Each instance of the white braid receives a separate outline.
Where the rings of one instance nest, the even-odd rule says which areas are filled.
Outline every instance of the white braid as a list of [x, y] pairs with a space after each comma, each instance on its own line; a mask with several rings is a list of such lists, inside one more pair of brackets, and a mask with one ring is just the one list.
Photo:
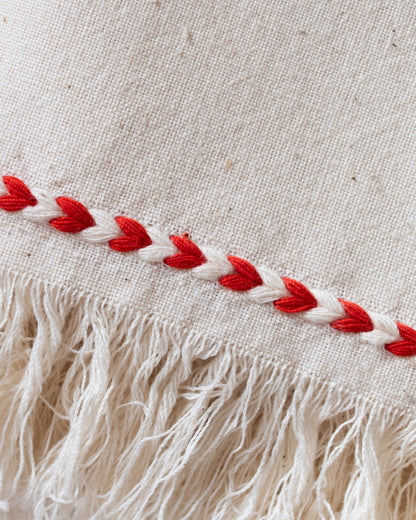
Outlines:
[[33, 222], [47, 224], [52, 219], [65, 216], [65, 214], [52, 196], [39, 190], [31, 190], [38, 203], [34, 206], [28, 206], [21, 211], [24, 217]]
[[372, 331], [360, 334], [363, 340], [376, 346], [382, 346], [402, 339], [396, 323], [390, 317], [376, 313], [368, 312], [369, 315], [374, 327]]
[[95, 209], [89, 211], [95, 221], [95, 225], [87, 228], [80, 232], [79, 235], [86, 240], [95, 243], [104, 243], [124, 235], [113, 217], [109, 215], [106, 211]]
[[152, 241], [152, 244], [137, 251], [138, 255], [141, 260], [149, 262], [161, 262], [168, 257], [177, 254], [179, 251], [169, 238], [168, 235], [154, 228], [150, 228], [146, 230]]
[[207, 261], [203, 264], [192, 269], [192, 272], [195, 277], [211, 281], [217, 280], [223, 276], [233, 273], [234, 269], [232, 265], [229, 261], [226, 255], [223, 254], [210, 247], [200, 247], [200, 249], [204, 255]]
[[248, 297], [257, 303], [263, 304], [264, 303], [268, 303], [286, 296], [290, 294], [286, 288], [281, 277], [278, 274], [263, 266], [256, 269], [262, 279], [263, 283], [264, 284], [251, 289], [247, 292]]
[[323, 290], [312, 290], [310, 291], [318, 302], [318, 306], [305, 312], [305, 318], [314, 323], [330, 323], [338, 319], [344, 318], [346, 315], [344, 308], [337, 298], [330, 292]]

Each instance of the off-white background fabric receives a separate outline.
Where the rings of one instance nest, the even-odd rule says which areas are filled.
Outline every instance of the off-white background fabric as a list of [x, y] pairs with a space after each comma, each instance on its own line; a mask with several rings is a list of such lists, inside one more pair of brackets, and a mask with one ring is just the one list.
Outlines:
[[[88, 206], [130, 216], [169, 232], [188, 232], [198, 244], [209, 244], [302, 281], [310, 287], [331, 289], [335, 294], [416, 327], [415, 295], [416, 121], [416, 12], [412, 2], [369, 1], [365, 2], [246, 0], [208, 1], [0, 0], [0, 162], [2, 173], [12, 172], [32, 187], [40, 187], [52, 193], [76, 198]], [[245, 346], [359, 394], [402, 409], [416, 407], [416, 361], [391, 356], [350, 336], [248, 302], [243, 296], [158, 265], [141, 264], [133, 254], [121, 254], [30, 223], [16, 215], [0, 213], [0, 261], [6, 268], [96, 295], [150, 313], [216, 340]]]

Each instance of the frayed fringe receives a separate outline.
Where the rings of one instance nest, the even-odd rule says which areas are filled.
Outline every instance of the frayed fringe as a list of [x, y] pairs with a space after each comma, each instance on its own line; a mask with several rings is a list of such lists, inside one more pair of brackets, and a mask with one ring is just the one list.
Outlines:
[[156, 318], [117, 308], [98, 300], [64, 289], [6, 274], [1, 280], [0, 325], [0, 518], [62, 519], [185, 520], [288, 520], [292, 519], [381, 520], [416, 518], [416, 421], [382, 409], [372, 403], [259, 356], [177, 329]]

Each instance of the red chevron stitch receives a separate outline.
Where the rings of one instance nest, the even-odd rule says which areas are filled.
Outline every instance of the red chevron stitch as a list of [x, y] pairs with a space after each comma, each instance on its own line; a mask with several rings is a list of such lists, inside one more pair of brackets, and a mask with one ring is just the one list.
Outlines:
[[246, 291], [250, 289], [263, 284], [263, 282], [255, 267], [247, 261], [238, 257], [232, 256], [228, 256], [227, 258], [237, 272], [236, 274], [225, 275], [219, 279], [219, 283], [225, 287], [237, 291]]
[[[78, 233], [88, 228], [99, 227], [86, 207], [76, 200], [66, 197], [59, 197], [55, 199], [66, 216], [50, 219], [49, 224], [59, 231], [70, 233]], [[108, 246], [117, 251], [124, 252], [153, 247], [152, 239], [144, 227], [138, 222], [128, 217], [118, 216], [114, 220], [123, 235], [118, 237], [116, 231], [113, 238], [108, 240]], [[218, 275], [218, 280], [221, 285], [232, 290], [251, 293], [251, 291], [265, 284], [256, 268], [246, 260], [233, 256], [225, 257], [235, 270], [234, 274]], [[301, 282], [288, 278], [281, 278], [290, 295], [272, 301], [275, 308], [286, 313], [299, 313], [306, 312], [317, 307], [318, 303], [314, 295]], [[180, 252], [162, 259], [166, 265], [179, 269], [196, 269], [208, 262], [199, 247], [185, 234], [181, 236], [169, 236], [170, 240]], [[339, 300], [343, 306], [346, 316], [329, 323], [337, 331], [352, 333], [383, 334], [383, 330], [374, 330], [374, 325], [369, 314], [357, 304], [343, 300]], [[21, 180], [13, 176], [4, 176], [3, 181], [8, 193], [0, 197], [0, 208], [9, 212], [24, 210], [41, 203]], [[399, 340], [383, 345], [387, 351], [397, 356], [409, 356], [416, 355], [416, 331], [408, 326], [396, 322]], [[148, 254], [149, 261], [160, 261], [160, 250], [169, 251], [163, 238], [161, 243], [156, 246], [154, 259]], [[103, 236], [101, 229], [96, 236], [91, 235], [80, 235], [86, 240], [95, 241]], [[265, 302], [269, 301], [270, 291], [276, 290], [273, 286], [265, 288]], [[40, 212], [42, 223], [47, 207]], [[104, 237], [109, 231], [104, 228]], [[211, 261], [212, 266], [216, 265], [215, 260]], [[220, 263], [221, 271], [225, 265]], [[212, 270], [208, 279], [212, 279]]]
[[206, 260], [201, 250], [189, 238], [187, 234], [180, 236], [171, 235], [170, 239], [173, 243], [181, 252], [164, 259], [165, 264], [171, 267], [182, 269], [187, 269], [196, 267], [206, 262]]
[[50, 219], [49, 224], [53, 226], [57, 230], [68, 233], [77, 233], [95, 225], [95, 222], [93, 218], [86, 208], [79, 202], [73, 199], [66, 197], [57, 197], [55, 200], [67, 216]]
[[330, 326], [337, 330], [345, 332], [368, 332], [373, 330], [373, 325], [369, 315], [363, 308], [354, 303], [343, 300], [339, 300], [348, 316], [345, 318], [339, 319], [331, 323]]
[[152, 241], [145, 229], [140, 223], [130, 218], [119, 216], [114, 219], [124, 234], [124, 236], [110, 240], [109, 243], [110, 248], [120, 252], [124, 252], [136, 250], [151, 245]]
[[399, 330], [401, 336], [403, 340], [394, 342], [389, 344], [385, 345], [386, 350], [395, 355], [403, 357], [415, 355], [416, 353], [416, 331], [408, 326], [397, 322], [396, 324]]
[[293, 313], [304, 312], [310, 309], [317, 307], [318, 303], [312, 293], [301, 283], [295, 280], [288, 278], [282, 278], [283, 281], [287, 289], [292, 295], [287, 297], [282, 298], [273, 302], [274, 306], [279, 310], [288, 313]]
[[0, 208], [10, 212], [19, 211], [29, 206], [34, 206], [38, 203], [36, 199], [25, 184], [18, 178], [11, 176], [4, 176], [3, 181], [8, 190], [9, 194], [0, 197]]

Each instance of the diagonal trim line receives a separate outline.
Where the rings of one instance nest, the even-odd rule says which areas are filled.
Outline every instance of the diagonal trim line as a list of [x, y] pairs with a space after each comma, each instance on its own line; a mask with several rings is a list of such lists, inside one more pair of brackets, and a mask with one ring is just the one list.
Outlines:
[[162, 263], [171, 268], [188, 270], [197, 278], [216, 282], [228, 289], [245, 293], [251, 300], [259, 304], [272, 304], [279, 311], [290, 314], [300, 314], [308, 321], [319, 324], [326, 324], [340, 332], [358, 334], [363, 341], [384, 349], [395, 356], [411, 356], [416, 354], [416, 330], [385, 315], [367, 311], [356, 304], [336, 297], [328, 291], [308, 288], [297, 280], [280, 276], [275, 272], [265, 267], [256, 267], [243, 258], [224, 254], [210, 247], [196, 245], [187, 234], [170, 236], [153, 227], [147, 228], [134, 219], [122, 216], [113, 217], [108, 212], [98, 209], [88, 209], [78, 201], [65, 196], [55, 197], [36, 189], [30, 190], [23, 181], [13, 176], [3, 176], [4, 187], [0, 192], [0, 209], [10, 212], [19, 212], [30, 221], [49, 225], [62, 232], [75, 234], [83, 240], [97, 244], [107, 244], [112, 249], [121, 253], [135, 251], [141, 261]]

